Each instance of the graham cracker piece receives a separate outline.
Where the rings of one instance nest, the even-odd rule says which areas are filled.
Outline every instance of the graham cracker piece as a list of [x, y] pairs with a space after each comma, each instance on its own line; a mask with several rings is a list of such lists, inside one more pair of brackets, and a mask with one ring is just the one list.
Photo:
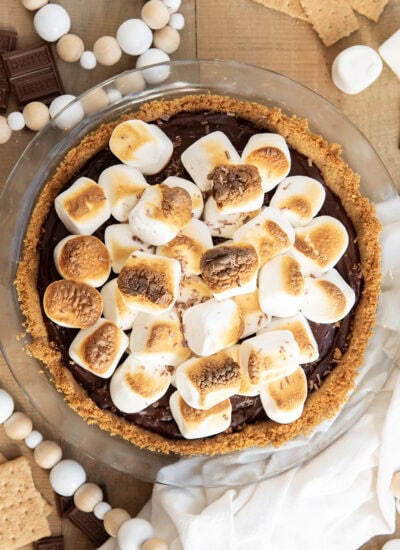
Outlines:
[[375, 22], [379, 20], [380, 16], [389, 0], [350, 0], [351, 5], [354, 10]]
[[8, 461], [0, 465], [0, 550], [12, 550], [51, 534], [46, 515], [49, 506], [37, 490], [33, 482], [32, 475], [28, 460], [23, 457]]
[[301, 5], [300, 0], [252, 0], [255, 2], [260, 4], [264, 6], [284, 13], [294, 18], [301, 19], [299, 20], [307, 21], [307, 17]]
[[307, 16], [309, 21], [318, 34], [325, 46], [330, 46], [342, 38], [347, 36], [359, 28], [359, 24], [351, 6], [349, 0], [324, 0], [323, 2], [314, 0], [300, 0], [302, 6]]

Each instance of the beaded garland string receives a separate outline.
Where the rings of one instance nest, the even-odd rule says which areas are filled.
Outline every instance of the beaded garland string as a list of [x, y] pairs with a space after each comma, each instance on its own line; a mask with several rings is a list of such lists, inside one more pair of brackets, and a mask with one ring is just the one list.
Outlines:
[[[137, 68], [170, 60], [169, 55], [175, 52], [180, 44], [179, 31], [184, 28], [185, 22], [184, 16], [178, 12], [182, 0], [149, 0], [142, 6], [141, 19], [132, 18], [121, 23], [115, 36], [102, 36], [95, 41], [92, 50], [85, 50], [84, 42], [80, 37], [69, 32], [71, 28], [71, 19], [66, 9], [57, 4], [52, 4], [47, 0], [21, 0], [23, 6], [30, 11], [36, 11], [33, 22], [36, 33], [46, 42], [56, 43], [57, 54], [61, 60], [70, 63], [79, 62], [84, 70], [93, 70], [97, 64], [112, 66], [119, 61], [123, 52], [128, 55], [137, 56], [136, 63]], [[38, 131], [65, 106], [75, 99], [75, 95], [65, 94], [55, 99], [48, 108], [43, 102], [35, 101], [27, 104], [21, 112], [12, 112], [6, 117], [0, 115], [0, 144], [8, 143], [13, 131], [19, 131], [26, 127], [34, 131]], [[149, 83], [160, 82], [169, 75], [166, 71], [162, 72], [162, 66], [156, 75], [152, 70], [143, 73], [144, 79]]]

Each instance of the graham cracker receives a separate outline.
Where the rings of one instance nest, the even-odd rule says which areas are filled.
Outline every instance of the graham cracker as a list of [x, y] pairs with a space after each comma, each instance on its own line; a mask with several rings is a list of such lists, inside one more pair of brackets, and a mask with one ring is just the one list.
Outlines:
[[28, 460], [24, 457], [20, 457], [14, 460], [7, 461], [0, 465], [0, 550], [12, 550], [51, 534], [46, 516], [49, 511], [49, 505], [37, 490], [33, 482], [32, 475]]
[[261, 4], [266, 7], [282, 12], [290, 16], [304, 21], [308, 21], [307, 17], [301, 5], [300, 0], [252, 0], [255, 2]]
[[323, 2], [314, 0], [300, 0], [302, 6], [309, 21], [318, 34], [325, 46], [330, 46], [342, 38], [347, 36], [359, 28], [359, 23], [354, 13], [349, 0], [324, 0]]
[[389, 0], [350, 0], [351, 5], [354, 10], [375, 22], [379, 20], [380, 16]]

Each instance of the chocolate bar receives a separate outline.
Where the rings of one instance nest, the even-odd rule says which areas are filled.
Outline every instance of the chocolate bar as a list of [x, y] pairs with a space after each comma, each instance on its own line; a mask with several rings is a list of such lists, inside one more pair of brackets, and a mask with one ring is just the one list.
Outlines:
[[64, 550], [63, 536], [52, 536], [50, 537], [46, 537], [34, 542], [34, 550]]
[[22, 106], [32, 101], [41, 101], [48, 104], [56, 97], [64, 93], [62, 83], [50, 48], [47, 44], [43, 44], [36, 47], [16, 50], [3, 54], [3, 59], [5, 71], [12, 89], [20, 106]]
[[71, 507], [65, 515], [72, 523], [88, 536], [89, 539], [97, 546], [102, 545], [109, 537], [103, 526], [103, 521], [99, 520], [93, 513], [84, 512], [73, 506], [72, 510]]
[[9, 92], [9, 86], [5, 69], [3, 63], [1, 54], [14, 50], [16, 46], [17, 34], [16, 32], [3, 29], [0, 29], [0, 112], [5, 112], [7, 107], [8, 98]]

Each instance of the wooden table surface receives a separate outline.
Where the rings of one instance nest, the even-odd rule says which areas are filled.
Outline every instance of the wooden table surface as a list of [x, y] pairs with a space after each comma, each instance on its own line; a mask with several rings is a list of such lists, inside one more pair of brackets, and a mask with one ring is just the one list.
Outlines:
[[[373, 23], [360, 15], [360, 29], [349, 37], [328, 48], [324, 47], [309, 25], [254, 3], [250, 0], [183, 0], [181, 10], [186, 19], [186, 27], [181, 33], [181, 46], [172, 58], [209, 58], [232, 59], [265, 67], [284, 74], [316, 91], [339, 107], [364, 133], [376, 149], [391, 174], [396, 186], [400, 190], [400, 162], [399, 139], [400, 133], [399, 100], [400, 84], [394, 73], [385, 65], [379, 79], [366, 90], [355, 96], [345, 95], [335, 88], [330, 77], [330, 67], [335, 56], [346, 47], [357, 44], [365, 44], [376, 48], [400, 27], [400, 0], [391, 0], [378, 23]], [[72, 31], [83, 38], [87, 49], [91, 49], [95, 40], [102, 35], [114, 35], [121, 22], [130, 17], [138, 17], [143, 3], [139, 0], [58, 0], [71, 14]], [[87, 464], [89, 479], [106, 485], [108, 499], [113, 506], [126, 508], [132, 515], [136, 514], [151, 494], [151, 486], [100, 464]], [[67, 93], [78, 94], [89, 87], [134, 65], [133, 59], [124, 54], [119, 63], [112, 67], [97, 67], [92, 71], [85, 71], [77, 64], [70, 65], [58, 60], [58, 67]], [[0, 27], [17, 30], [18, 34], [18, 48], [41, 43], [33, 29], [31, 12], [26, 11], [17, 0], [0, 0]], [[10, 142], [0, 146], [0, 185], [3, 185], [14, 164], [32, 137], [32, 132], [25, 131], [13, 133]], [[9, 442], [0, 426], [0, 449], [9, 459], [24, 453], [32, 464], [36, 484], [49, 501], [53, 500], [47, 474], [35, 466], [25, 446]], [[18, 410], [24, 410], [31, 416], [37, 429], [44, 429], [43, 422], [19, 389], [1, 357], [0, 360], [0, 384], [14, 396]], [[68, 522], [61, 522], [54, 512], [50, 517], [51, 527], [54, 534], [64, 533], [66, 549], [83, 550], [94, 548], [87, 538]], [[378, 550], [389, 537], [377, 537], [365, 545], [362, 549]], [[68, 457], [76, 456], [76, 450], [67, 448]], [[9, 112], [15, 109], [15, 104], [10, 101]], [[394, 536], [400, 537], [400, 524]]]

